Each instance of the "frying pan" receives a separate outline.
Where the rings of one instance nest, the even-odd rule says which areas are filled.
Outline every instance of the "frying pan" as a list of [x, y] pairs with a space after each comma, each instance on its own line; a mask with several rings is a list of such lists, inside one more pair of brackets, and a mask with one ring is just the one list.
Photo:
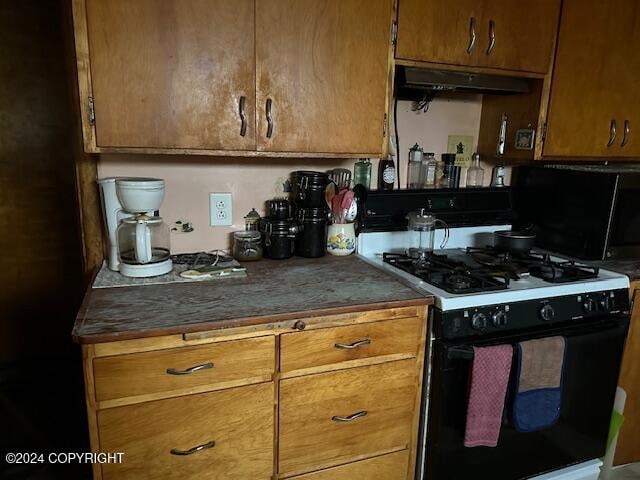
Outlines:
[[494, 232], [495, 240], [495, 246], [508, 251], [521, 252], [529, 252], [534, 245], [536, 237], [535, 233], [531, 233], [530, 231], [520, 231], [502, 230]]

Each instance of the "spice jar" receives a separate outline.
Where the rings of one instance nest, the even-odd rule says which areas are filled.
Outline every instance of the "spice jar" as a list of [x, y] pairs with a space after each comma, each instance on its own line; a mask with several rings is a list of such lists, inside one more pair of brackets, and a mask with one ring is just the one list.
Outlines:
[[252, 261], [262, 258], [263, 252], [260, 232], [256, 231], [236, 231], [234, 234], [234, 241], [233, 250], [234, 258], [239, 261]]

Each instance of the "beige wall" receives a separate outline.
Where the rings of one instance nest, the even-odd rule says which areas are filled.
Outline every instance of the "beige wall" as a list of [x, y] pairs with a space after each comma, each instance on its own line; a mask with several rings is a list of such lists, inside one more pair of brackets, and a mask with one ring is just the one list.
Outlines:
[[[243, 216], [253, 208], [264, 214], [265, 201], [274, 196], [278, 191], [277, 185], [286, 179], [291, 171], [302, 169], [326, 170], [337, 167], [352, 168], [355, 160], [307, 159], [278, 159], [220, 158], [189, 156], [157, 155], [101, 155], [99, 165], [99, 176], [151, 176], [166, 179], [167, 190], [161, 213], [167, 223], [183, 220], [192, 222], [196, 231], [186, 234], [172, 234], [171, 241], [172, 252], [178, 253], [229, 247], [232, 231], [244, 228]], [[481, 108], [481, 97], [477, 95], [458, 95], [454, 97], [440, 98], [433, 101], [427, 113], [411, 112], [411, 102], [398, 102], [398, 126], [400, 141], [399, 153], [402, 186], [406, 186], [406, 166], [408, 150], [417, 141], [427, 151], [433, 151], [439, 159], [440, 153], [446, 153], [448, 134], [472, 135], [477, 143]], [[233, 227], [209, 227], [209, 192], [231, 192], [233, 196]], [[377, 185], [377, 160], [373, 160], [373, 172], [372, 185]], [[486, 166], [485, 183], [489, 182], [490, 166]]]

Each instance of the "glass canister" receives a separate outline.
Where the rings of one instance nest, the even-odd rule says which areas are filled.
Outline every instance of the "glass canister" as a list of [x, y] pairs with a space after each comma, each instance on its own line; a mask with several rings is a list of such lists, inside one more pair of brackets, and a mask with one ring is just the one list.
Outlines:
[[424, 175], [423, 174], [423, 162], [424, 156], [423, 149], [416, 143], [409, 151], [407, 177], [407, 188], [412, 189], [417, 189], [422, 188]]
[[370, 189], [371, 177], [371, 173], [372, 165], [369, 158], [362, 158], [354, 164], [354, 185], [363, 185], [367, 191]]
[[247, 231], [238, 231], [234, 232], [233, 254], [235, 259], [239, 261], [253, 261], [262, 258], [263, 252], [260, 232], [251, 230]]

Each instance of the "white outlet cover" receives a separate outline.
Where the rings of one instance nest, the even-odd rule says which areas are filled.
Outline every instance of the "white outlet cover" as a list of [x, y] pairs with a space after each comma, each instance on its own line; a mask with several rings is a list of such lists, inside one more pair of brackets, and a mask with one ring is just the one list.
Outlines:
[[232, 193], [210, 193], [210, 226], [231, 226], [233, 217], [232, 214]]

